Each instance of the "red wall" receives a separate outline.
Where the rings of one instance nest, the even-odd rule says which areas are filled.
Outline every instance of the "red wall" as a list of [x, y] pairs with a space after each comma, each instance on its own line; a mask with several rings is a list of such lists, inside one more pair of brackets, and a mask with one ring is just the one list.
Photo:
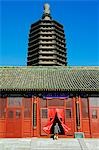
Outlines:
[[[57, 102], [58, 103], [52, 103], [56, 101], [56, 100], [51, 98], [52, 99], [43, 100], [43, 104], [41, 104], [42, 99], [41, 99], [37, 97], [32, 97], [34, 98], [22, 98], [22, 105], [18, 106], [14, 106], [12, 107], [8, 106], [8, 98], [0, 98], [0, 137], [48, 137], [51, 135], [47, 135], [43, 130], [43, 127], [46, 126], [50, 118], [50, 116], [46, 118], [42, 118], [41, 115], [42, 109], [46, 109], [49, 111], [48, 112], [52, 109], [62, 109], [62, 110], [64, 113], [64, 123], [70, 128], [69, 133], [68, 131], [66, 135], [62, 135], [61, 137], [74, 137], [74, 132], [84, 132], [86, 138], [87, 137], [95, 137], [99, 138], [99, 107], [94, 106], [90, 105], [90, 100], [85, 98], [85, 99], [78, 97], [70, 98], [66, 100], [66, 99], [63, 100], [64, 102], [64, 106], [61, 102], [59, 107], [57, 104], [58, 104], [59, 104], [57, 99]], [[9, 110], [12, 110], [14, 115], [13, 118], [8, 119], [8, 114]], [[18, 113], [19, 109], [21, 112], [21, 117], [19, 116], [18, 120], [15, 115]], [[26, 111], [26, 112], [30, 111], [30, 115], [28, 116], [24, 116], [24, 112]], [[80, 122], [81, 123], [77, 124], [77, 117], [79, 118]], [[71, 117], [68, 116], [68, 112], [71, 112]], [[30, 110], [28, 110], [28, 105], [30, 105]], [[78, 113], [76, 109], [80, 109]], [[19, 133], [15, 132], [15, 131], [19, 130]], [[76, 114], [79, 113], [79, 115]], [[96, 117], [95, 115], [96, 112]], [[61, 101], [62, 102], [62, 98]], [[34, 107], [35, 105], [35, 109]], [[66, 113], [67, 111], [67, 115]], [[19, 125], [20, 123], [20, 127]]]

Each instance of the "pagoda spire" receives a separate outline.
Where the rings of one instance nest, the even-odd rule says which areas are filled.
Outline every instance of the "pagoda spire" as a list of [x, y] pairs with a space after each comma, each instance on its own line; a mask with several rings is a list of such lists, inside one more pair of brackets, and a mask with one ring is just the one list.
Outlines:
[[44, 6], [44, 11], [42, 17], [42, 19], [47, 20], [51, 20], [52, 18], [50, 14], [50, 5], [47, 3], [45, 3]]

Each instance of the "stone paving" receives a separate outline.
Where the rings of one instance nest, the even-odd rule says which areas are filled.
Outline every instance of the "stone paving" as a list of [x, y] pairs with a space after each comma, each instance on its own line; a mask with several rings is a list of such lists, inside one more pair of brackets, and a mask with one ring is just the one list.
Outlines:
[[20, 138], [10, 139], [12, 138], [6, 139], [8, 138], [2, 139], [1, 137], [0, 142], [0, 150], [99, 150], [99, 139], [73, 139], [65, 138], [61, 138], [57, 140], [41, 138]]

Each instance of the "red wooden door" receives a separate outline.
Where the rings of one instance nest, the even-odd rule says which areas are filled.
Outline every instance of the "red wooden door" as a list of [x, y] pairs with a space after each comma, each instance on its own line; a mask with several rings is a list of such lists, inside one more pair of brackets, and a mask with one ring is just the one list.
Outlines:
[[22, 110], [19, 108], [8, 108], [7, 111], [6, 127], [6, 137], [21, 137], [22, 135]]
[[73, 137], [74, 135], [75, 125], [74, 112], [74, 108], [75, 110], [74, 106], [74, 102], [72, 98], [68, 98], [66, 101], [66, 105], [65, 114], [65, 123], [67, 126], [68, 128], [69, 126], [69, 129], [67, 133], [66, 132], [67, 137]]
[[83, 132], [84, 132], [85, 137], [90, 138], [90, 121], [89, 117], [90, 119], [89, 112], [89, 102], [88, 98], [80, 98], [80, 128], [81, 126], [80, 131]]
[[94, 137], [98, 137], [99, 139], [99, 106], [98, 108], [96, 107], [97, 108], [94, 107], [92, 108], [91, 109], [91, 136]]
[[48, 122], [48, 108], [41, 108], [40, 111], [40, 116], [41, 120], [40, 127], [40, 134], [44, 136], [45, 135], [46, 135], [48, 134], [44, 132], [43, 129], [47, 124]]
[[15, 128], [14, 133], [16, 137], [21, 137], [22, 135], [22, 110], [18, 108], [16, 109], [15, 110]]

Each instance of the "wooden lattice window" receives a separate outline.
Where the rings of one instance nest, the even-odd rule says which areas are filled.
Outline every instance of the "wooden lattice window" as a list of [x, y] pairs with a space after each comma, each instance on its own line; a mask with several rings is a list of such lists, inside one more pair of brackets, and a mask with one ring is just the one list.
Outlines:
[[67, 119], [72, 118], [72, 113], [71, 109], [67, 108], [69, 109], [66, 109], [66, 118], [69, 118]]
[[9, 118], [14, 118], [14, 112], [11, 110], [9, 110], [7, 116]]
[[89, 99], [89, 103], [91, 107], [99, 107], [99, 97], [90, 97]]
[[5, 118], [6, 114], [6, 99], [4, 98], [0, 98], [0, 118]]
[[66, 98], [66, 118], [70, 119], [71, 117], [72, 119], [72, 115], [73, 103], [72, 98], [68, 98], [67, 100]]
[[46, 107], [46, 99], [40, 99], [40, 107], [42, 108]]
[[22, 118], [21, 117], [21, 110], [16, 110], [16, 119]]
[[60, 99], [52, 98], [54, 99], [49, 99], [48, 102], [48, 106], [64, 106], [64, 99]]
[[72, 98], [68, 98], [67, 100], [66, 98], [66, 107], [71, 108], [72, 108], [72, 101], [73, 103]]
[[48, 109], [41, 109], [41, 117], [44, 118], [48, 118]]
[[11, 107], [15, 106], [19, 107], [22, 106], [22, 97], [8, 97], [8, 106]]
[[92, 112], [92, 119], [97, 119], [97, 110], [93, 109]]

